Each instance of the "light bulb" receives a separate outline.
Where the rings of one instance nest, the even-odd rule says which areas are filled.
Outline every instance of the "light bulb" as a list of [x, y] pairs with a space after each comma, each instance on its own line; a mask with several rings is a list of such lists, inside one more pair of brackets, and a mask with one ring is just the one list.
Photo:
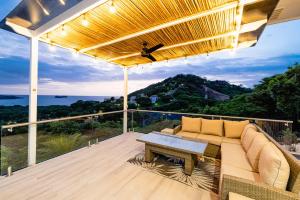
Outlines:
[[85, 19], [82, 20], [82, 25], [86, 27], [89, 25], [89, 22]]
[[78, 57], [78, 53], [79, 54], [77, 50], [74, 49], [72, 52], [73, 57]]
[[116, 9], [113, 3], [113, 1], [111, 1], [111, 6], [110, 4], [109, 10], [111, 13], [115, 13], [116, 11]]
[[49, 37], [49, 34], [47, 33], [45, 41], [48, 43], [51, 43], [51, 41]]
[[188, 57], [185, 57], [184, 62], [184, 64], [188, 65], [189, 63], [188, 59], [186, 58]]
[[93, 62], [95, 64], [99, 63], [98, 62], [98, 58], [96, 57], [94, 57]]
[[62, 36], [66, 36], [67, 34], [67, 33], [64, 26], [62, 26], [61, 34]]
[[82, 23], [83, 26], [87, 27], [89, 25], [89, 21], [87, 20], [85, 15], [84, 15], [81, 23]]
[[170, 66], [169, 60], [166, 60], [166, 65], [164, 66]]
[[209, 54], [208, 52], [205, 58], [207, 59], [211, 58], [209, 56]]
[[52, 44], [49, 45], [49, 50], [52, 52], [56, 51], [56, 49], [54, 45]]

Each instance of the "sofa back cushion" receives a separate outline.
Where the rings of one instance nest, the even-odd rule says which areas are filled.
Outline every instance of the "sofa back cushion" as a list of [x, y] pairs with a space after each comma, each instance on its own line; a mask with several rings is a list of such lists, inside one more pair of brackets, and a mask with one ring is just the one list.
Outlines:
[[219, 136], [223, 136], [223, 120], [210, 120], [202, 119], [202, 123], [201, 132], [202, 134], [206, 134]]
[[247, 152], [251, 145], [256, 135], [260, 133], [252, 129], [248, 129], [244, 135], [243, 139], [241, 141], [243, 147], [246, 152]]
[[243, 131], [241, 135], [241, 140], [243, 140], [243, 138], [248, 129], [252, 129], [256, 131], [257, 131], [257, 127], [253, 124], [249, 123], [251, 124], [249, 124], [245, 126]]
[[254, 139], [247, 152], [247, 157], [252, 167], [255, 172], [258, 172], [258, 164], [261, 152], [263, 148], [269, 141], [262, 133], [258, 134], [257, 134]]
[[260, 176], [262, 181], [267, 184], [280, 189], [286, 190], [287, 183], [288, 183], [290, 172], [290, 167], [287, 161], [281, 151], [271, 142], [270, 142], [264, 146], [261, 152], [260, 158], [259, 159], [259, 163], [258, 167]]
[[245, 126], [249, 124], [249, 120], [241, 121], [229, 121], [225, 120], [224, 123], [225, 133], [225, 137], [232, 138], [240, 138], [243, 131], [245, 127]]
[[183, 115], [182, 120], [182, 131], [189, 132], [193, 132], [200, 133], [201, 131], [201, 118], [196, 118], [184, 117]]

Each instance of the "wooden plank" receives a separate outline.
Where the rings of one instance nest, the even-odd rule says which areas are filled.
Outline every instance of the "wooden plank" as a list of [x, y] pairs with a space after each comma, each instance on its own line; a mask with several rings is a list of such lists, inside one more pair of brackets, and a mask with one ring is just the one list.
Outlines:
[[199, 190], [178, 182], [147, 171], [142, 168], [130, 164], [125, 161], [144, 150], [144, 144], [137, 142], [136, 139], [142, 135], [135, 133], [127, 133], [102, 142], [89, 148], [84, 148], [41, 163], [29, 168], [16, 172], [13, 176], [1, 179], [0, 184], [0, 199], [7, 199], [14, 200], [25, 199], [36, 200], [45, 199], [49, 200], [70, 199], [74, 200], [91, 199], [160, 199], [161, 195], [166, 199], [201, 199], [217, 199], [217, 195], [206, 191]]

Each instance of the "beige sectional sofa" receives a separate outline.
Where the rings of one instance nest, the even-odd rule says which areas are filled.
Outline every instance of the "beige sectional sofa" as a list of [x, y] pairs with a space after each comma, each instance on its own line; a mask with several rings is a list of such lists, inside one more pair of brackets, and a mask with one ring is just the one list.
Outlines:
[[186, 138], [205, 141], [220, 148], [221, 167], [220, 188], [221, 199], [227, 199], [229, 192], [233, 192], [255, 199], [263, 200], [270, 199], [299, 199], [300, 185], [300, 165], [298, 161], [292, 157], [289, 153], [284, 150], [271, 138], [266, 134], [255, 124], [251, 124], [248, 120], [244, 121], [209, 120], [201, 118], [196, 118], [182, 117], [182, 124], [174, 129], [174, 134]]

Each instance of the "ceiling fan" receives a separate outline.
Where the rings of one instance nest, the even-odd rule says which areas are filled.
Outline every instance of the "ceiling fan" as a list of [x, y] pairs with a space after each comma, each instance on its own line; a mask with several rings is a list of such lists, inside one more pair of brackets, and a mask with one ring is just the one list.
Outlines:
[[[147, 48], [148, 44], [149, 43], [145, 41], [142, 43], [143, 47], [141, 52], [141, 56], [149, 59], [152, 61], [156, 61], [156, 59], [150, 54], [152, 53], [163, 47], [164, 45], [160, 43], [160, 44], [157, 45], [150, 48]], [[122, 51], [118, 51], [120, 52], [113, 52], [115, 53], [128, 54], [133, 53], [135, 52]]]
[[156, 59], [150, 54], [161, 48], [164, 46], [162, 43], [159, 44], [150, 48], [147, 48], [148, 44], [147, 42], [143, 42], [143, 47], [141, 52], [141, 56], [144, 57], [145, 57], [151, 60], [152, 61], [156, 61]]

